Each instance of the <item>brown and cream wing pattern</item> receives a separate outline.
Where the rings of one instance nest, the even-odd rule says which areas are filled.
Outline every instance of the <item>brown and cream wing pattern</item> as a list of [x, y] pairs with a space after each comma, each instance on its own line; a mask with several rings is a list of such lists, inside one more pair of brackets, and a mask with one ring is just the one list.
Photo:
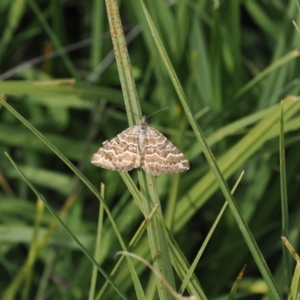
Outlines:
[[138, 147], [138, 131], [139, 125], [134, 126], [130, 127], [120, 133], [114, 138], [109, 141], [103, 142], [103, 146], [92, 156], [92, 163], [97, 166], [108, 169], [119, 171], [129, 171], [140, 166], [140, 155]]
[[189, 162], [184, 156], [165, 136], [155, 129], [149, 126], [148, 125], [146, 133], [144, 147], [141, 153], [141, 167], [147, 172], [151, 174], [156, 176], [168, 173], [175, 173], [187, 171], [189, 168]]

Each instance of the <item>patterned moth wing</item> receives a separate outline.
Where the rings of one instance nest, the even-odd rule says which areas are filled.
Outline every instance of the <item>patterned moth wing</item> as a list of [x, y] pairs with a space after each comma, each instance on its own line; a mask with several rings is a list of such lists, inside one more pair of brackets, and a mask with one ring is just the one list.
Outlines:
[[120, 133], [114, 138], [109, 141], [103, 142], [103, 146], [92, 156], [92, 163], [97, 166], [102, 168], [114, 170], [119, 171], [129, 171], [140, 166], [140, 155], [138, 147], [138, 133], [139, 125], [134, 126], [130, 127]]
[[168, 173], [174, 173], [183, 172], [189, 170], [189, 162], [184, 156], [165, 136], [155, 129], [149, 126], [148, 125], [145, 139], [145, 143], [143, 151], [141, 155], [141, 167], [147, 172], [153, 175], [157, 176]]

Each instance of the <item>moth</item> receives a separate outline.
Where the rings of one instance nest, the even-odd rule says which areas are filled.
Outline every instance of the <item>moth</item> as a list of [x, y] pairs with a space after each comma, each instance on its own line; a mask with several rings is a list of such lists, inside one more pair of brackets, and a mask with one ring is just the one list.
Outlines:
[[145, 115], [138, 124], [126, 129], [109, 141], [103, 142], [103, 146], [94, 154], [93, 154], [91, 162], [96, 166], [116, 171], [129, 171], [135, 168], [141, 168], [152, 175], [158, 176], [163, 174], [183, 172], [189, 170], [189, 162], [185, 157], [165, 136], [155, 129], [147, 125]]

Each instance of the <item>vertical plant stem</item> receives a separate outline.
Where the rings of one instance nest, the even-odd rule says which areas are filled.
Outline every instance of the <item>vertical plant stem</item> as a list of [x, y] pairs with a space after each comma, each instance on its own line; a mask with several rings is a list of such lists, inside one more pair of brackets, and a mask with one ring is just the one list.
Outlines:
[[[286, 173], [285, 162], [285, 156], [284, 133], [284, 119], [283, 102], [281, 102], [280, 130], [279, 138], [279, 142], [280, 176], [281, 199], [282, 221], [282, 236], [288, 238], [288, 202]], [[282, 243], [283, 259], [283, 263], [284, 273], [286, 288], [290, 285], [291, 280], [291, 275], [289, 271], [289, 254], [287, 248]]]
[[[106, 6], [113, 46], [123, 94], [129, 122], [131, 126], [136, 123], [135, 122], [134, 114], [141, 116], [141, 111], [134, 80], [132, 76], [132, 70], [121, 22], [116, 0], [106, 0]], [[149, 224], [147, 228], [149, 243], [154, 266], [163, 276], [170, 286], [175, 290], [175, 283], [169, 250], [165, 230], [158, 220], [154, 217]], [[147, 175], [142, 171], [138, 171], [138, 175], [142, 194], [143, 195], [142, 199], [145, 209], [146, 215], [149, 215], [153, 208], [157, 205], [161, 207], [156, 188], [156, 184], [154, 178], [148, 174]], [[157, 288], [160, 299], [173, 299], [169, 291], [158, 277], [156, 277]], [[158, 209], [157, 213], [162, 217], [161, 209]]]

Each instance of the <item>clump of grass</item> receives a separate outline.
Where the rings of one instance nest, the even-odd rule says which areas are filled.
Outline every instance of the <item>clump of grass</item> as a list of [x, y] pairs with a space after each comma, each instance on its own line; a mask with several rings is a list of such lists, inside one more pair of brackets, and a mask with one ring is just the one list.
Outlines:
[[[297, 298], [299, 269], [291, 260], [291, 253], [297, 262], [298, 256], [291, 246], [296, 244], [299, 214], [296, 185], [299, 175], [299, 124], [298, 45], [299, 33], [291, 28], [299, 13], [294, 2], [287, 4], [245, 2], [214, 5], [180, 1], [171, 6], [162, 1], [128, 1], [123, 3], [119, 14], [114, 0], [79, 2], [70, 7], [58, 2], [43, 4], [30, 0], [27, 7], [18, 1], [0, 5], [3, 28], [0, 53], [2, 69], [0, 88], [2, 105], [0, 138], [2, 152], [0, 181], [3, 191], [0, 198], [1, 224], [0, 238], [2, 242], [1, 262], [3, 271], [0, 283], [3, 299], [44, 299], [75, 299], [169, 299], [184, 294], [206, 299], [226, 294], [229, 298], [244, 297], [257, 293], [266, 294], [275, 299], [290, 297]], [[128, 126], [136, 123], [136, 115], [149, 114], [168, 105], [169, 109], [151, 118], [151, 125], [156, 126], [174, 142], [190, 160], [191, 168], [189, 172], [153, 178], [141, 171], [134, 171], [129, 174], [96, 169], [90, 163], [90, 157], [104, 140], [109, 139]], [[163, 277], [153, 275], [145, 265], [128, 255], [115, 258], [114, 254], [120, 250], [133, 253], [149, 262]], [[245, 174], [232, 196], [228, 187], [234, 186], [243, 169]], [[217, 215], [225, 200], [230, 209]], [[117, 107], [126, 104], [128, 123], [124, 112]], [[105, 192], [98, 193], [100, 181], [105, 185]], [[111, 59], [111, 40], [116, 57], [115, 61]], [[290, 252], [281, 247], [281, 235]], [[69, 52], [82, 46], [80, 51]], [[10, 162], [4, 154], [9, 153]]]

